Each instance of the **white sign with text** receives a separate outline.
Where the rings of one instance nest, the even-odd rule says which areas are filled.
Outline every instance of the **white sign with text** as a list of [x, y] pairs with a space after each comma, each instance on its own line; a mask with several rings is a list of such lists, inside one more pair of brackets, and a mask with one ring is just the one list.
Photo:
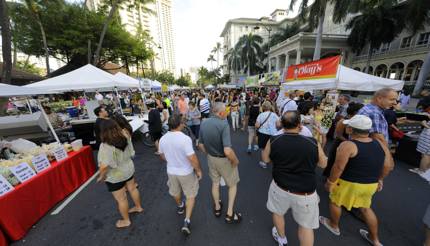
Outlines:
[[32, 159], [32, 163], [34, 167], [38, 173], [50, 167], [50, 163], [46, 155], [47, 154], [39, 154], [41, 155], [34, 156]]
[[9, 192], [11, 192], [14, 188], [1, 174], [0, 177], [0, 197], [4, 195]]
[[57, 161], [58, 162], [62, 160], [67, 158], [68, 156], [66, 151], [62, 145], [57, 147], [53, 150], [53, 151], [55, 158]]
[[9, 168], [11, 171], [21, 183], [22, 183], [30, 179], [34, 176], [36, 175], [36, 174], [32, 168], [28, 165], [29, 164], [24, 162], [16, 166], [14, 166]]

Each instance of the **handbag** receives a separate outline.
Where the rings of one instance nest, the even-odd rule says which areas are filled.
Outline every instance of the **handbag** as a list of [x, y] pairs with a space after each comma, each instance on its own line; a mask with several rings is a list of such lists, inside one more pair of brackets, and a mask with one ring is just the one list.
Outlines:
[[392, 139], [397, 140], [399, 140], [403, 138], [405, 134], [403, 131], [394, 129], [395, 128], [390, 128], [390, 134], [392, 138]]

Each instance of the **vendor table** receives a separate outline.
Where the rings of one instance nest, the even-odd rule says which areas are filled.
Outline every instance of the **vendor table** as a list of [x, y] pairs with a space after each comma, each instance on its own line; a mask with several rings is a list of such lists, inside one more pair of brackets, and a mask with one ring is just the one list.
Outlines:
[[[77, 152], [71, 152], [66, 160], [51, 163], [51, 167], [40, 173], [36, 176], [26, 182], [15, 187], [15, 190], [1, 197], [0, 198], [0, 229], [8, 240], [15, 241], [23, 238], [29, 229], [52, 208], [58, 203], [79, 187], [95, 173], [96, 167], [93, 157], [92, 149], [87, 145]], [[2, 237], [0, 234], [0, 242]]]

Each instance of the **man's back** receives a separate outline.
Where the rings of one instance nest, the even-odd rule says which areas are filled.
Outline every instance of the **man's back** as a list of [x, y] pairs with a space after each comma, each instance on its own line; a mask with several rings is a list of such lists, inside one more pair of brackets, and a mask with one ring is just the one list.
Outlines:
[[216, 117], [212, 117], [203, 121], [201, 125], [199, 141], [204, 145], [208, 154], [217, 157], [224, 157], [224, 147], [231, 147], [230, 132], [229, 125], [223, 120]]
[[273, 177], [277, 185], [282, 188], [294, 192], [313, 192], [316, 188], [315, 171], [318, 161], [318, 148], [317, 141], [313, 138], [306, 137], [295, 134], [285, 134], [277, 136], [271, 138], [271, 147], [270, 158], [273, 163]]
[[167, 161], [167, 173], [174, 175], [187, 175], [194, 171], [187, 157], [195, 153], [192, 144], [191, 138], [187, 136], [181, 132], [177, 131], [170, 131], [161, 138], [159, 146], [161, 154], [163, 153]]

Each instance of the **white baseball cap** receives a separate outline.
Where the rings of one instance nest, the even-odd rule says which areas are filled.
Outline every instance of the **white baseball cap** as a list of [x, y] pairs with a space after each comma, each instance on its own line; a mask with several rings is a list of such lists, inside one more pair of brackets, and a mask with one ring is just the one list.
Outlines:
[[367, 116], [363, 115], [355, 115], [355, 116], [348, 120], [344, 120], [343, 123], [344, 124], [356, 129], [363, 130], [370, 130], [372, 127], [372, 123], [371, 119]]

